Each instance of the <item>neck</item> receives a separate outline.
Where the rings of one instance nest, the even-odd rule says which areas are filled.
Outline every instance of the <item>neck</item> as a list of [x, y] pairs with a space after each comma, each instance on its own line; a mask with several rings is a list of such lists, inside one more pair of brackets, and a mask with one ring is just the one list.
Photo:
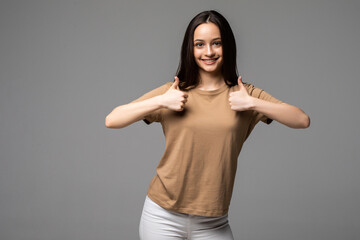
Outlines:
[[224, 85], [225, 84], [224, 79], [221, 73], [213, 73], [203, 72], [199, 72], [199, 83], [198, 88], [204, 89], [205, 90], [209, 90], [216, 89]]

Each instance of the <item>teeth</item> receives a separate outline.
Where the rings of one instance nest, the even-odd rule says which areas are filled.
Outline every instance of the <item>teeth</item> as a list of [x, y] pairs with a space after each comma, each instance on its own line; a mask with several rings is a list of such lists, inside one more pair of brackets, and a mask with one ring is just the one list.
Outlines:
[[203, 59], [203, 61], [210, 62], [216, 61], [218, 59], [208, 59], [210, 60], [206, 59]]

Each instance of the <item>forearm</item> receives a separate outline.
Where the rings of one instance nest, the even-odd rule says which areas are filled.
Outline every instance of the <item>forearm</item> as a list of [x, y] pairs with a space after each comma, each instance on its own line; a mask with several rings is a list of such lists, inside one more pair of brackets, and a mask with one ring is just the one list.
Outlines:
[[310, 119], [308, 115], [304, 113], [301, 109], [295, 106], [285, 103], [275, 103], [256, 98], [252, 98], [252, 104], [251, 109], [264, 114], [264, 115], [285, 125], [292, 128], [305, 128], [309, 127], [310, 123]]
[[123, 105], [121, 105], [112, 110], [112, 112], [106, 116], [105, 121], [105, 126], [108, 128], [122, 128], [142, 119], [148, 114], [163, 107], [161, 103], [160, 95], [142, 101], [130, 103]]

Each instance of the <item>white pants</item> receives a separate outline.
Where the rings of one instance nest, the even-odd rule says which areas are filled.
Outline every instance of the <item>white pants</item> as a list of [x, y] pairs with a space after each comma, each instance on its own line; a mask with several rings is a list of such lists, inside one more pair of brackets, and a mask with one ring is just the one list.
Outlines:
[[228, 222], [228, 214], [220, 217], [208, 217], [175, 212], [165, 209], [153, 201], [147, 196], [146, 196], [139, 227], [139, 235], [141, 240], [181, 240], [185, 239], [200, 240], [234, 240], [230, 226]]

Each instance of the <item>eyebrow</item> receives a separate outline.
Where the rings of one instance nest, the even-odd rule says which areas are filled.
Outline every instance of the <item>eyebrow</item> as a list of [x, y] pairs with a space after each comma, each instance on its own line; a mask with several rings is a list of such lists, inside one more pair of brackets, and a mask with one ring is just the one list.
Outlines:
[[[194, 42], [197, 41], [203, 41], [205, 40], [199, 39], [195, 39]], [[219, 37], [217, 38], [212, 39], [212, 41], [215, 40], [222, 39]]]

